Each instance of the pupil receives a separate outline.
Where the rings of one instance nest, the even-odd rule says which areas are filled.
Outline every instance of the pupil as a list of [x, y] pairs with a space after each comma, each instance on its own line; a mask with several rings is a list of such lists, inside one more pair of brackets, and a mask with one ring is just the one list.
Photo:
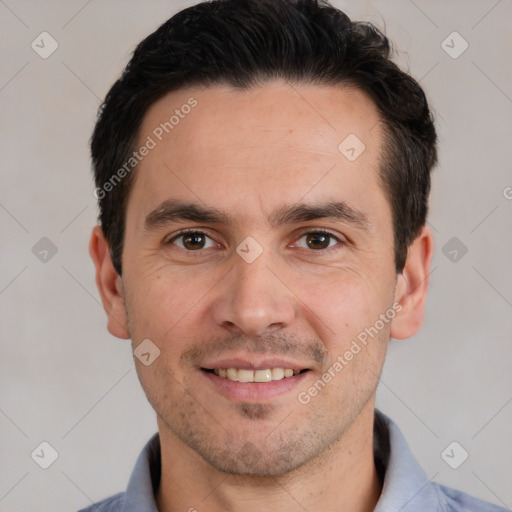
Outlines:
[[320, 249], [327, 248], [329, 244], [329, 235], [325, 235], [320, 233], [315, 233], [317, 234], [312, 234], [308, 235], [307, 239], [307, 243], [311, 248], [316, 249]]
[[190, 249], [199, 249], [203, 247], [205, 242], [204, 237], [202, 234], [198, 233], [192, 233], [184, 236], [184, 241], [183, 239], [184, 246]]

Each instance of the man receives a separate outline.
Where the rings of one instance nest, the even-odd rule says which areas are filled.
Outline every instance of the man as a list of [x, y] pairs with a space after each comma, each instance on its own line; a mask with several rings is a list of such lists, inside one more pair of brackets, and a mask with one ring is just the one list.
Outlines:
[[96, 266], [96, 281], [108, 318], [108, 330], [115, 336], [132, 340], [138, 377], [157, 415], [158, 431], [141, 453], [126, 491], [96, 505], [101, 511], [299, 511], [477, 511], [505, 510], [428, 481], [393, 422], [375, 409], [375, 394], [390, 337], [401, 339], [414, 335], [422, 325], [433, 242], [426, 220], [431, 170], [436, 162], [436, 135], [427, 101], [419, 85], [390, 61], [388, 40], [371, 25], [353, 22], [339, 10], [315, 0], [221, 0], [196, 5], [175, 15], [138, 46], [129, 65], [105, 98], [91, 144], [101, 224], [93, 229], [89, 250]]

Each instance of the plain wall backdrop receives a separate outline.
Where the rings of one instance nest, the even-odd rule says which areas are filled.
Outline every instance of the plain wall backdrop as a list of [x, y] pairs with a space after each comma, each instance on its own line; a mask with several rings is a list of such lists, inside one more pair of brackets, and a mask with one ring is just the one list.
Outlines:
[[[72, 511], [124, 489], [139, 451], [156, 428], [155, 414], [146, 401], [136, 376], [129, 341], [116, 340], [106, 331], [106, 318], [95, 287], [93, 266], [88, 254], [88, 238], [98, 215], [87, 147], [99, 104], [127, 62], [136, 44], [176, 12], [194, 1], [0, 0], [1, 72], [0, 76], [1, 154], [0, 224], [2, 236], [0, 278], [1, 343], [0, 354], [0, 511], [25, 512], [37, 510]], [[435, 234], [436, 246], [424, 329], [411, 340], [391, 342], [378, 394], [378, 407], [396, 421], [430, 478], [510, 508], [512, 504], [511, 463], [512, 386], [510, 369], [512, 360], [512, 188], [511, 155], [512, 113], [511, 0], [334, 1], [354, 19], [371, 21], [385, 30], [398, 49], [396, 60], [423, 84], [435, 113], [440, 142], [440, 164], [434, 173], [429, 222]], [[452, 469], [440, 454], [454, 440], [470, 455], [458, 469]], [[54, 453], [42, 441], [49, 443], [59, 456], [47, 470], [38, 466]], [[463, 453], [457, 444], [454, 458]]]

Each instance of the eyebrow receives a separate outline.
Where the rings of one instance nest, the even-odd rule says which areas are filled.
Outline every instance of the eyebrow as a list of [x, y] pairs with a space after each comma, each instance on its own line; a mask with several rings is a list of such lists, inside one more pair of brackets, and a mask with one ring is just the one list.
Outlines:
[[[372, 226], [367, 217], [363, 212], [349, 206], [344, 202], [331, 202], [324, 204], [299, 204], [282, 207], [270, 215], [268, 219], [269, 224], [273, 229], [282, 225], [322, 219], [330, 219], [341, 221], [368, 232], [372, 232]], [[151, 231], [160, 228], [171, 222], [188, 221], [199, 223], [228, 224], [232, 221], [232, 217], [226, 213], [213, 207], [208, 207], [193, 203], [168, 199], [164, 201], [146, 216], [144, 223], [144, 230]]]
[[344, 202], [331, 202], [324, 204], [300, 204], [282, 208], [270, 216], [269, 223], [275, 229], [278, 225], [310, 221], [320, 219], [331, 219], [341, 221], [367, 231], [371, 231], [371, 224], [364, 213], [356, 209], [349, 206]]
[[186, 220], [199, 223], [220, 223], [229, 224], [229, 217], [221, 211], [211, 207], [206, 207], [192, 203], [187, 203], [179, 201], [169, 200], [165, 200], [156, 208], [146, 216], [144, 223], [144, 229], [147, 231], [155, 230], [171, 222], [182, 221]]

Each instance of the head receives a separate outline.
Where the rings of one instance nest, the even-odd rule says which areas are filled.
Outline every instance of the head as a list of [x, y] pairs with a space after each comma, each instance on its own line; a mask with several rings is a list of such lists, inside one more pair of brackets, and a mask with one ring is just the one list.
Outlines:
[[[326, 3], [314, 0], [224, 0], [202, 3], [177, 14], [139, 44], [120, 79], [112, 86], [100, 111], [91, 146], [101, 221], [91, 238], [91, 253], [97, 268], [97, 282], [114, 336], [133, 339], [134, 348], [147, 338], [161, 353], [148, 367], [136, 359], [140, 380], [159, 418], [160, 429], [202, 461], [226, 472], [259, 474], [283, 474], [309, 462], [341, 439], [371, 405], [390, 336], [401, 338], [412, 336], [421, 326], [432, 247], [431, 233], [425, 228], [431, 171], [436, 161], [435, 131], [426, 98], [417, 82], [391, 62], [389, 40], [370, 24], [351, 21], [346, 15]], [[215, 372], [236, 366], [248, 370], [287, 365], [302, 372], [271, 386], [238, 383], [236, 390]]]

